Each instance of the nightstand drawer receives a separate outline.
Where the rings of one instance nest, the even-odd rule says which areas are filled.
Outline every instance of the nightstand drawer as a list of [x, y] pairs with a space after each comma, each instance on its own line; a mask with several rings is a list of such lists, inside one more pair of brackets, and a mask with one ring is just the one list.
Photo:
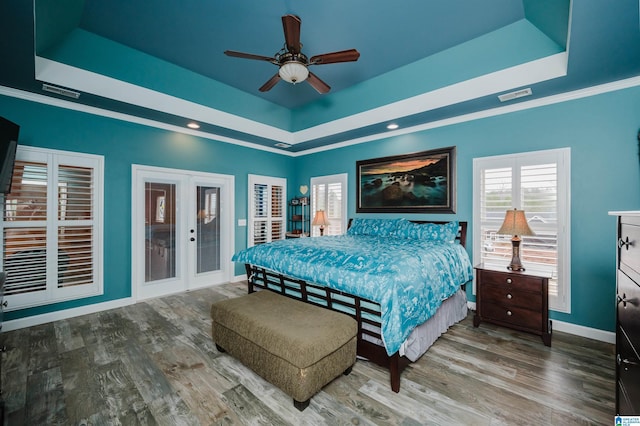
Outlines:
[[504, 273], [493, 271], [480, 271], [482, 278], [483, 284], [491, 284], [503, 286], [508, 286], [512, 288], [517, 288], [524, 291], [533, 292], [540, 294], [542, 291], [541, 279], [536, 277], [519, 275], [510, 273]]
[[535, 311], [541, 311], [543, 303], [540, 290], [537, 292], [522, 291], [520, 287], [516, 288], [512, 285], [497, 285], [488, 283], [484, 283], [481, 289], [483, 302], [499, 305], [506, 307], [518, 307]]
[[482, 306], [482, 315], [483, 319], [498, 321], [512, 325], [534, 330], [541, 330], [542, 326], [542, 313], [516, 307], [512, 307], [508, 308], [503, 306], [487, 303]]

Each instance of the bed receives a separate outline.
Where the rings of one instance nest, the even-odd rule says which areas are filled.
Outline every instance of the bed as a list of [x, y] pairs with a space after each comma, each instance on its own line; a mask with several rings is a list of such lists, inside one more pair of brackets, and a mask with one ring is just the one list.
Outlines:
[[248, 292], [265, 289], [351, 315], [358, 323], [358, 356], [390, 369], [391, 390], [399, 393], [401, 372], [411, 362], [417, 360], [448, 327], [467, 316], [465, 284], [472, 279], [473, 270], [465, 246], [467, 222], [428, 222], [399, 219], [356, 219], [352, 220], [346, 235], [280, 240], [248, 248], [235, 254], [232, 260], [245, 264], [248, 281]]

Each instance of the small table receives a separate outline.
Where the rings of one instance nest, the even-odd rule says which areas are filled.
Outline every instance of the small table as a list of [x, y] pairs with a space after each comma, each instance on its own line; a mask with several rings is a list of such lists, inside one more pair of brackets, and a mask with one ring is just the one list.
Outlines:
[[481, 264], [475, 267], [476, 273], [476, 311], [473, 321], [474, 327], [478, 327], [483, 321], [518, 330], [540, 335], [546, 346], [551, 346], [551, 339], [552, 327], [548, 315], [548, 283], [552, 274], [539, 271], [512, 271], [503, 266]]

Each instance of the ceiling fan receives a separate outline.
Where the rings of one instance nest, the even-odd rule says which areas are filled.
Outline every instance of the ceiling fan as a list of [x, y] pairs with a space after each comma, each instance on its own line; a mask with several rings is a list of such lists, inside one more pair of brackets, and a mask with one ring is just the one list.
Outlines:
[[281, 79], [294, 84], [306, 81], [317, 91], [322, 94], [330, 92], [330, 86], [308, 70], [308, 66], [344, 62], [358, 61], [360, 54], [356, 49], [352, 49], [313, 56], [309, 59], [301, 52], [302, 46], [300, 38], [301, 19], [295, 15], [288, 14], [282, 17], [285, 40], [285, 46], [272, 57], [258, 55], [228, 50], [224, 52], [228, 56], [248, 59], [261, 60], [273, 63], [279, 67], [278, 72], [262, 86], [258, 89], [262, 92], [270, 91]]

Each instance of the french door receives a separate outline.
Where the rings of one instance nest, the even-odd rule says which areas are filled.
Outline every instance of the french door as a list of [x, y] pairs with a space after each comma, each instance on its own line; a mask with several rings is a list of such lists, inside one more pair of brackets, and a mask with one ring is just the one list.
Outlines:
[[231, 277], [232, 265], [231, 261], [233, 222], [233, 176], [192, 172], [133, 165], [133, 222], [132, 273], [133, 291], [135, 299], [143, 299], [228, 282]]

